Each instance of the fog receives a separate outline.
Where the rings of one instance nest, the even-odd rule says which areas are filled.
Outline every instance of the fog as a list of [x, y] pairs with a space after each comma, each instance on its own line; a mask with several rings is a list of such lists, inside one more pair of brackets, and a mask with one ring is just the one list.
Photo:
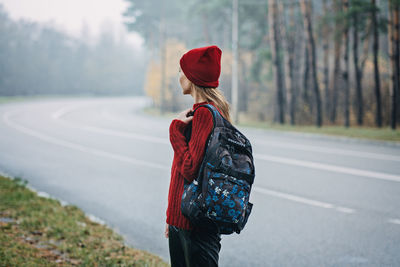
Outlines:
[[78, 37], [71, 35], [47, 23], [36, 22], [30, 19], [12, 19], [2, 4], [0, 5], [0, 95], [4, 96], [53, 95], [142, 95], [143, 81], [146, 62], [146, 53], [134, 46], [123, 38], [117, 38], [111, 23], [103, 22], [98, 38], [94, 41], [90, 37], [90, 28], [84, 24]]

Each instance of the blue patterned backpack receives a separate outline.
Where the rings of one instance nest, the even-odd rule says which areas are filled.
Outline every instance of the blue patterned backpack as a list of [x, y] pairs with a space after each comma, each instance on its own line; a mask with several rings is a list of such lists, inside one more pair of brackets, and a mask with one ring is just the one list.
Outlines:
[[[210, 104], [205, 104], [197, 107], [192, 113], [202, 106], [207, 108], [212, 112], [213, 118], [213, 128], [207, 140], [204, 157], [199, 170], [198, 176], [190, 183], [185, 180], [184, 191], [182, 195], [181, 208], [183, 215], [189, 219], [194, 226], [204, 229], [217, 229], [220, 234], [231, 234], [235, 232], [239, 234], [244, 227], [251, 212], [253, 204], [249, 202], [250, 192], [255, 176], [255, 168], [252, 153], [252, 148], [248, 139], [228, 121], [224, 118], [214, 106]], [[187, 142], [190, 140], [191, 132], [191, 121], [185, 130], [185, 134]]]

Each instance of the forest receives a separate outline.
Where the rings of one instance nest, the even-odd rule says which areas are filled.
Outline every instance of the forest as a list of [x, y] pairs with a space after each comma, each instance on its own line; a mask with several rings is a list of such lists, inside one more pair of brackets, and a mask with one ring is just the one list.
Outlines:
[[191, 0], [125, 0], [130, 4], [124, 13], [126, 27], [131, 31], [139, 32], [144, 39], [146, 47], [151, 51], [151, 59], [145, 72], [144, 90], [153, 100], [154, 106], [164, 111], [176, 111], [185, 107], [187, 100], [180, 91], [178, 79], [179, 57], [189, 49], [214, 44], [222, 49], [222, 68], [219, 87], [227, 98], [239, 121], [249, 119], [294, 125], [331, 125], [381, 127], [389, 126], [394, 130], [400, 121], [399, 94], [400, 59], [399, 54], [399, 0], [258, 0], [211, 0], [207, 1]]
[[83, 27], [80, 37], [73, 37], [49, 24], [44, 24], [27, 20], [13, 20], [5, 10], [2, 4], [0, 6], [0, 96], [64, 95], [142, 95], [143, 81], [142, 77], [144, 74], [142, 66], [145, 62], [145, 57], [135, 50], [123, 40], [115, 40], [112, 29], [105, 24], [98, 39], [93, 42], [90, 38], [91, 34], [87, 27]]

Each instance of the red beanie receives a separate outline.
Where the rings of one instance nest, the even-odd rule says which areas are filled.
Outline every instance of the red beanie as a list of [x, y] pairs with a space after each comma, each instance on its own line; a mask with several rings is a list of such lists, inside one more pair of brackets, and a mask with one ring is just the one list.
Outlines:
[[218, 87], [219, 83], [218, 79], [220, 75], [221, 69], [221, 63], [220, 65], [222, 50], [214, 45], [210, 46], [202, 47], [190, 50], [182, 56], [180, 60], [180, 64], [181, 68], [188, 79], [196, 85], [204, 87]]

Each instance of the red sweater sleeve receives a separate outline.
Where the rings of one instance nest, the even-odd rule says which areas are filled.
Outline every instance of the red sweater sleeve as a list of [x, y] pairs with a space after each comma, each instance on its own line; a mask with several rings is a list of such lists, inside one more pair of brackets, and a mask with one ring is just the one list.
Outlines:
[[212, 113], [205, 107], [200, 107], [195, 111], [192, 123], [192, 134], [189, 143], [187, 143], [184, 135], [184, 131], [187, 125], [186, 123], [178, 119], [174, 119], [171, 124], [169, 129], [170, 135], [170, 141], [176, 156], [176, 167], [179, 172], [187, 181], [192, 182], [196, 177], [203, 159], [206, 146], [206, 142], [208, 137], [211, 132], [213, 125]]

